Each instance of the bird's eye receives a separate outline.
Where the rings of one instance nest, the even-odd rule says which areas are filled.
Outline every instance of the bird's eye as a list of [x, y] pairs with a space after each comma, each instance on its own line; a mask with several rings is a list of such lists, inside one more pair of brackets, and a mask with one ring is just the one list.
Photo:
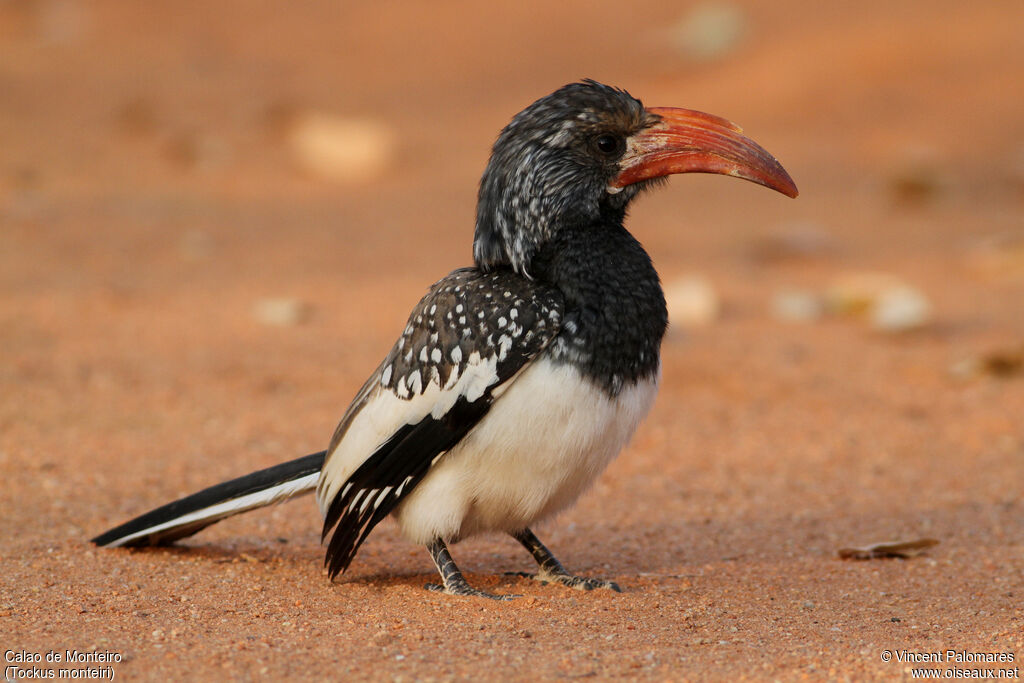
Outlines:
[[610, 158], [619, 156], [624, 151], [625, 143], [621, 137], [606, 133], [597, 136], [594, 140], [594, 144], [597, 150], [603, 155]]

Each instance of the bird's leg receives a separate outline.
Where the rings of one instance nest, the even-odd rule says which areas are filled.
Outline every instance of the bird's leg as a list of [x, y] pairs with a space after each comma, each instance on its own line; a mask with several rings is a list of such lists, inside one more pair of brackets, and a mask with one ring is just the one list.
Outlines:
[[439, 538], [428, 544], [427, 548], [441, 576], [442, 584], [427, 583], [425, 587], [429, 590], [446, 593], [451, 595], [481, 597], [499, 600], [509, 600], [522, 596], [516, 595], [496, 595], [470, 587], [463, 575], [453, 560], [444, 541]]
[[607, 588], [621, 593], [620, 587], [616, 583], [605, 580], [577, 576], [568, 572], [549, 550], [533, 533], [528, 527], [520, 531], [512, 534], [532, 555], [540, 567], [536, 574], [529, 574], [521, 571], [517, 574], [545, 583], [553, 582], [569, 587], [588, 591], [597, 588]]

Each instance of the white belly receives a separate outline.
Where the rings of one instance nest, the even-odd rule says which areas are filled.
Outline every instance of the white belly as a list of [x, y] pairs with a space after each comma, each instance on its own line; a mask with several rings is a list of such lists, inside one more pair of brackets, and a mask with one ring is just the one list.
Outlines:
[[394, 512], [404, 536], [421, 545], [437, 538], [453, 541], [479, 532], [520, 530], [571, 505], [624, 447], [651, 406], [657, 391], [657, 377], [624, 389], [614, 401], [590, 383], [574, 367], [545, 360], [536, 361], [517, 378], [476, 427], [437, 463]]

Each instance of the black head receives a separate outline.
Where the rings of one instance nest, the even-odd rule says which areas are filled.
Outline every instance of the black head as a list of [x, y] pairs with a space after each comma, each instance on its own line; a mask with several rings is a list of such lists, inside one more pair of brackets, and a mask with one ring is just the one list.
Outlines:
[[499, 135], [480, 185], [474, 246], [475, 265], [484, 270], [505, 265], [528, 277], [532, 258], [556, 232], [567, 227], [585, 227], [599, 222], [622, 221], [628, 203], [651, 182], [670, 174], [693, 172], [717, 173], [747, 179], [795, 198], [798, 190], [779, 163], [731, 122], [702, 112], [673, 108], [645, 108], [640, 101], [621, 90], [588, 80], [564, 86], [521, 111]]
[[609, 191], [609, 183], [620, 173], [619, 162], [626, 151], [626, 141], [634, 134], [658, 121], [658, 117], [646, 111], [641, 102], [624, 91], [589, 80], [568, 85], [537, 101], [515, 116], [498, 137], [479, 189], [474, 254], [477, 266], [485, 270], [504, 264], [526, 275], [533, 254], [562, 224], [594, 222], [606, 211], [621, 218], [630, 199], [637, 194], [643, 183]]

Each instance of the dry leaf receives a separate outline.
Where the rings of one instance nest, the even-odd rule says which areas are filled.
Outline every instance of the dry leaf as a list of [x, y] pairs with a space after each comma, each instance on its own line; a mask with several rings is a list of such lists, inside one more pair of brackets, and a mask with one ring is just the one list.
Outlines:
[[865, 560], [887, 558], [898, 558], [907, 559], [922, 554], [926, 549], [939, 544], [938, 540], [930, 538], [923, 538], [911, 541], [884, 542], [862, 547], [839, 549], [838, 554], [841, 559]]
[[1024, 345], [1018, 347], [993, 350], [980, 356], [964, 358], [951, 366], [950, 371], [953, 376], [964, 379], [968, 379], [982, 375], [986, 375], [999, 378], [1008, 378], [1024, 374]]

